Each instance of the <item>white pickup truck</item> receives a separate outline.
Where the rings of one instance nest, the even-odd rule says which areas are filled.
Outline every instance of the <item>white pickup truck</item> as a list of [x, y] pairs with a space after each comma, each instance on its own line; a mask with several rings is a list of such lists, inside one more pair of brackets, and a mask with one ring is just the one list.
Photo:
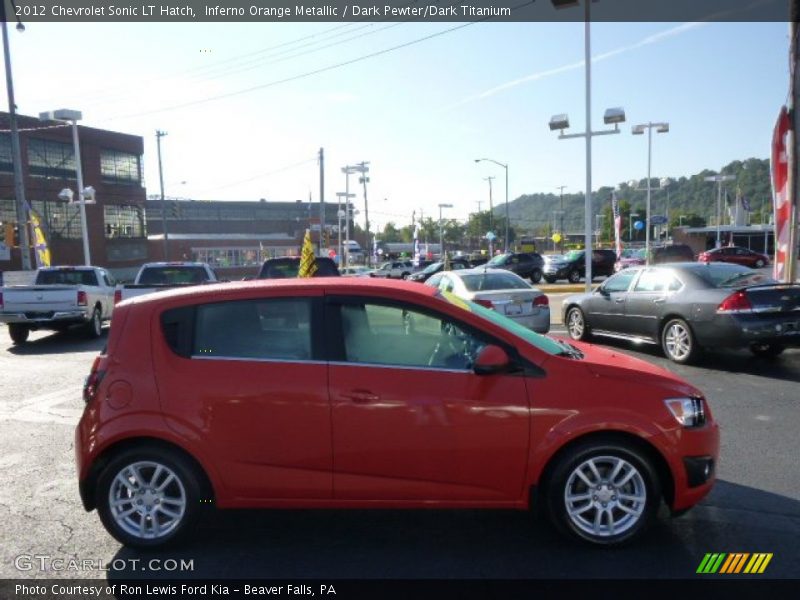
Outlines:
[[16, 344], [26, 343], [30, 330], [47, 329], [61, 331], [75, 325], [82, 325], [89, 337], [99, 337], [102, 333], [102, 323], [112, 317], [115, 285], [113, 278], [105, 269], [88, 266], [62, 266], [37, 269], [34, 285], [7, 286], [0, 289], [0, 322], [7, 323], [11, 340]]
[[219, 281], [214, 271], [208, 264], [199, 262], [158, 262], [144, 264], [140, 269], [133, 283], [120, 286], [114, 296], [114, 304], [134, 297], [178, 287], [189, 286], [218, 282]]

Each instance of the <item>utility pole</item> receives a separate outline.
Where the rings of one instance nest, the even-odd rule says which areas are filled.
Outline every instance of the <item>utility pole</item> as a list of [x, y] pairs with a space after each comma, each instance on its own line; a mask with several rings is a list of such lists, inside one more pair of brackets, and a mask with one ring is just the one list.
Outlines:
[[324, 150], [321, 146], [319, 150], [319, 164], [320, 186], [320, 222], [319, 245], [319, 255], [323, 256], [323, 248], [324, 240], [323, 240], [325, 229], [325, 216], [324, 193]]
[[6, 11], [5, 0], [0, 0], [0, 18], [2, 31], [7, 91], [9, 107], [9, 120], [11, 132], [11, 137], [13, 168], [16, 202], [16, 215], [18, 226], [22, 270], [32, 270], [28, 229], [28, 212], [23, 179], [21, 154], [14, 93], [6, 18]]
[[492, 180], [496, 178], [493, 176], [489, 176], [484, 178], [484, 180], [488, 181], [489, 185], [489, 231], [493, 231], [493, 207], [492, 184]]
[[560, 250], [563, 255], [564, 241], [564, 219], [563, 190], [569, 186], [563, 185], [560, 186], [557, 186], [560, 192], [560, 218], [559, 233], [561, 238], [560, 245]]
[[156, 129], [157, 149], [160, 186], [160, 194], [162, 214], [163, 243], [164, 257], [165, 262], [169, 260], [168, 249], [167, 211], [165, 198], [161, 148], [161, 138], [167, 135], [167, 133]]
[[366, 240], [367, 246], [366, 265], [371, 267], [371, 259], [372, 255], [370, 237], [370, 225], [368, 213], [368, 207], [367, 184], [370, 179], [365, 175], [369, 172], [368, 161], [363, 161], [357, 164], [357, 168], [361, 175], [360, 181], [363, 185], [365, 212], [365, 218]]

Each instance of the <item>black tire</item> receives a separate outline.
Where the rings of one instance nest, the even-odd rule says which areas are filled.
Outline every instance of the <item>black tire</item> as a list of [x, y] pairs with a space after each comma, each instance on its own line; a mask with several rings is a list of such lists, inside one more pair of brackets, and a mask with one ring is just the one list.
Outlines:
[[544, 276], [545, 281], [549, 284], [551, 284], [555, 283], [557, 279], [555, 277], [549, 276]]
[[666, 357], [672, 361], [679, 364], [690, 364], [696, 361], [702, 351], [696, 340], [692, 330], [688, 323], [684, 319], [676, 318], [667, 322], [662, 329], [661, 336], [661, 341], [662, 349]]
[[[555, 460], [544, 488], [548, 516], [557, 529], [568, 536], [597, 545], [612, 546], [629, 542], [643, 534], [655, 519], [661, 502], [661, 485], [650, 458], [633, 445], [612, 439], [588, 441], [575, 447]], [[600, 477], [594, 475], [587, 461], [592, 461]], [[588, 484], [576, 474], [579, 469], [592, 485]], [[568, 500], [568, 493], [577, 496], [572, 500]], [[590, 494], [586, 499], [580, 496]]]
[[542, 274], [541, 270], [537, 269], [532, 272], [532, 273], [530, 277], [531, 282], [535, 284], [539, 283], [542, 279]]
[[757, 268], [761, 268], [765, 266], [765, 264], [763, 260], [762, 259], [758, 259], [755, 264], [756, 269]]
[[411, 273], [405, 272], [401, 274], [401, 279], [406, 280], [409, 278], [410, 274]]
[[579, 283], [581, 278], [581, 273], [577, 270], [574, 269], [569, 272], [568, 277], [569, 282], [574, 284], [575, 283]]
[[[201, 500], [207, 500], [202, 491], [204, 478], [192, 462], [179, 453], [168, 449], [143, 446], [126, 450], [113, 457], [100, 474], [95, 494], [95, 499], [100, 519], [107, 531], [117, 540], [126, 546], [138, 549], [149, 549], [173, 546], [186, 539], [194, 530], [202, 511]], [[175, 477], [162, 491], [155, 494], [149, 493], [156, 489], [138, 485], [132, 479], [129, 469], [134, 466], [138, 467], [141, 480], [146, 482], [146, 477], [155, 475], [156, 466], [161, 466], [163, 470], [155, 485], [164, 482], [164, 473], [169, 470]], [[132, 521], [144, 522], [148, 531], [144, 536], [132, 533], [129, 529], [137, 523], [120, 524], [119, 520], [123, 520], [122, 515], [115, 517], [114, 510], [123, 512], [133, 510]], [[167, 531], [158, 535], [152, 534], [154, 520], [169, 526]], [[120, 489], [116, 477], [122, 474], [129, 484], [121, 496], [117, 495]], [[162, 510], [167, 506], [180, 516], [172, 523], [165, 520], [172, 518]], [[173, 499], [181, 497], [184, 502], [183, 511], [165, 497]], [[122, 503], [112, 510], [111, 501], [112, 492]]]
[[586, 341], [591, 338], [591, 333], [585, 318], [585, 315], [581, 308], [573, 306], [567, 310], [566, 315], [565, 324], [568, 334], [573, 340]]
[[27, 326], [20, 324], [12, 323], [8, 325], [9, 334], [11, 338], [14, 345], [19, 345], [23, 344], [27, 341], [29, 336], [30, 330]]
[[91, 318], [85, 327], [86, 335], [91, 339], [96, 339], [102, 336], [102, 315], [99, 307], [94, 307]]
[[765, 358], [773, 358], [779, 356], [785, 349], [784, 345], [776, 344], [754, 343], [750, 345], [750, 350], [756, 357]]

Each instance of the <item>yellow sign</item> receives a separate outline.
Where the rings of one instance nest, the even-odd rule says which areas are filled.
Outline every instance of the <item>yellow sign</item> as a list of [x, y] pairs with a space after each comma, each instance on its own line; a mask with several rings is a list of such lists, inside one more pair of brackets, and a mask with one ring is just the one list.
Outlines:
[[34, 211], [30, 209], [30, 220], [33, 232], [34, 248], [34, 253], [36, 258], [37, 268], [46, 267], [51, 266], [51, 257], [45, 234], [38, 214]]
[[560, 243], [562, 239], [562, 237], [560, 233], [554, 233], [551, 238], [553, 242], [558, 243]]
[[298, 277], [305, 278], [313, 276], [317, 269], [313, 245], [311, 239], [310, 230], [307, 229], [305, 233], [304, 239], [301, 252], [300, 263], [298, 274]]

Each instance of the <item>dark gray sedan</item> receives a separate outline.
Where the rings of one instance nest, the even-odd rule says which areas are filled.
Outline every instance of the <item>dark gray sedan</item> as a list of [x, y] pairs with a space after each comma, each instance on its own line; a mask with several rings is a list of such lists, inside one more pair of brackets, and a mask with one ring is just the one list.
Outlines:
[[697, 358], [703, 349], [749, 347], [757, 356], [776, 356], [789, 346], [800, 346], [800, 284], [779, 284], [761, 272], [737, 265], [716, 263], [678, 263], [656, 267], [641, 267], [626, 269], [609, 278], [593, 293], [568, 296], [562, 304], [563, 321], [570, 336], [577, 340], [585, 340], [593, 335], [605, 336], [661, 345], [666, 356], [677, 363], [688, 363]]

